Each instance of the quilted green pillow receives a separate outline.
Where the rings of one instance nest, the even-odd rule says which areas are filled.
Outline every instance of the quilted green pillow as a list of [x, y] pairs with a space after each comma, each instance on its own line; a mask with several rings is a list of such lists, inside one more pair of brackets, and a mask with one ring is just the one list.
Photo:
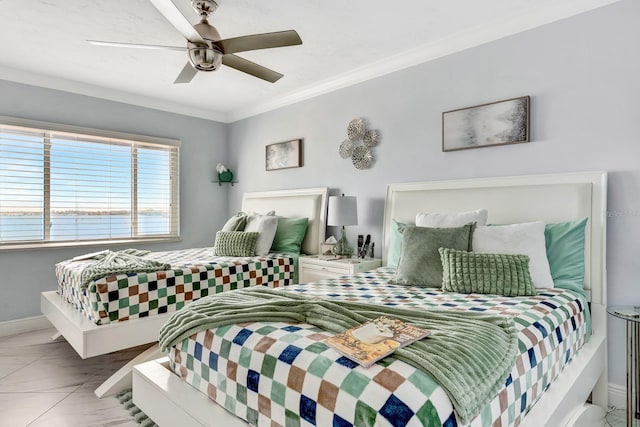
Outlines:
[[401, 284], [439, 288], [442, 286], [442, 275], [443, 271], [441, 259], [438, 249], [444, 247], [466, 250], [471, 250], [471, 239], [476, 223], [472, 223], [461, 227], [443, 228], [437, 228], [410, 226], [406, 226], [403, 232], [401, 254], [396, 273], [395, 283]]
[[508, 254], [498, 254], [470, 252], [448, 248], [439, 248], [443, 270], [442, 290], [446, 291], [470, 294], [468, 293], [490, 294], [508, 296], [529, 296], [536, 295], [536, 291], [532, 283], [529, 267], [529, 259], [528, 255]]
[[226, 231], [218, 231], [216, 234], [216, 238], [214, 248], [214, 252], [216, 256], [224, 256], [245, 257], [254, 256], [256, 244], [259, 234], [258, 232]]

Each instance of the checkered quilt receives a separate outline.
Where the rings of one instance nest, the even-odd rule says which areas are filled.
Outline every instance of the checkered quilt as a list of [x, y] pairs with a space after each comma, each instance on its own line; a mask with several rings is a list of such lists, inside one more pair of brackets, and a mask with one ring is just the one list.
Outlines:
[[58, 292], [62, 298], [79, 310], [90, 320], [100, 325], [179, 310], [186, 304], [207, 295], [257, 285], [262, 285], [276, 288], [293, 284], [295, 261], [293, 256], [281, 254], [270, 254], [266, 256], [237, 258], [231, 257], [216, 257], [210, 248], [191, 249], [161, 252], [152, 252], [142, 257], [172, 265], [171, 269], [149, 273], [127, 274], [115, 274], [92, 281], [88, 287], [83, 288], [81, 276], [90, 261], [75, 261], [69, 260], [56, 264], [55, 273], [58, 280]]
[[[321, 342], [331, 334], [310, 325], [272, 322], [253, 322], [207, 330], [194, 335], [172, 348], [169, 354], [172, 369], [186, 381], [234, 414], [256, 426], [300, 426], [321, 425], [350, 426], [459, 426], [451, 401], [445, 391], [428, 374], [389, 356], [366, 370]], [[357, 301], [416, 309], [445, 308], [452, 310], [497, 313], [514, 317], [519, 333], [520, 353], [501, 391], [468, 425], [473, 426], [516, 426], [582, 345], [586, 336], [585, 301], [574, 294], [558, 289], [545, 290], [533, 297], [500, 297], [488, 295], [445, 293], [438, 290], [389, 284], [394, 275], [393, 269], [384, 267], [372, 272], [311, 284], [290, 286], [283, 291], [340, 300]]]

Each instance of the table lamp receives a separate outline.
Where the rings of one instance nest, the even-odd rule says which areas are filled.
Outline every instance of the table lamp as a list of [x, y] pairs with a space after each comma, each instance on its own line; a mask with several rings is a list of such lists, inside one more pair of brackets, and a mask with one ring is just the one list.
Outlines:
[[330, 226], [341, 226], [341, 235], [333, 250], [333, 254], [340, 257], [347, 258], [351, 257], [354, 251], [353, 246], [348, 241], [346, 235], [345, 226], [357, 225], [357, 204], [355, 196], [331, 196], [330, 195], [328, 203], [328, 213], [327, 224]]

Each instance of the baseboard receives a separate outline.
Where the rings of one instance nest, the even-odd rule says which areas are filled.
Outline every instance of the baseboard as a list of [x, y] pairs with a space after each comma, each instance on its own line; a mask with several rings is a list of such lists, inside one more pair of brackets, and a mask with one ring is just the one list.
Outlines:
[[608, 398], [609, 406], [613, 408], [619, 409], [626, 408], [626, 387], [617, 384], [609, 383], [608, 388]]
[[18, 334], [35, 331], [52, 327], [52, 325], [45, 316], [41, 315], [31, 317], [2, 322], [0, 322], [0, 337], [5, 337]]

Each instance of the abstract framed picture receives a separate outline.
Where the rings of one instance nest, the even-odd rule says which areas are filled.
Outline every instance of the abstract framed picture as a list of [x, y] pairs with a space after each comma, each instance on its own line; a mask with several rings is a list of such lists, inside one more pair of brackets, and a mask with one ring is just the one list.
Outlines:
[[299, 139], [289, 141], [271, 144], [266, 146], [266, 153], [265, 158], [267, 171], [291, 168], [301, 167], [302, 157], [302, 141]]
[[442, 152], [493, 146], [529, 142], [530, 96], [525, 96], [444, 112], [442, 114]]

